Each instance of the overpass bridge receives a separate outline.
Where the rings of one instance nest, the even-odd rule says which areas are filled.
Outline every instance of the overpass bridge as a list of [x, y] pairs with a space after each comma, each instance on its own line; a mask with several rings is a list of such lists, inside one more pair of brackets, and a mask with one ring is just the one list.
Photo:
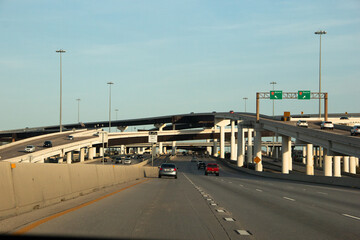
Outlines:
[[[89, 123], [83, 124], [92, 128], [86, 129], [82, 128], [62, 133], [54, 133], [40, 136], [47, 131], [56, 130], [55, 126], [38, 128], [38, 136], [17, 141], [0, 147], [1, 161], [20, 162], [43, 162], [46, 157], [57, 155], [66, 159], [67, 163], [71, 163], [72, 151], [80, 151], [80, 161], [93, 158], [98, 155], [103, 156], [105, 147], [119, 146], [123, 149], [130, 144], [148, 143], [148, 131], [128, 132], [123, 131], [130, 125], [138, 125], [151, 124], [155, 126], [150, 130], [157, 130], [159, 154], [163, 154], [163, 143], [171, 141], [173, 154], [176, 148], [176, 143], [181, 141], [205, 139], [212, 142], [212, 155], [217, 156], [217, 149], [220, 148], [220, 159], [225, 157], [225, 141], [229, 142], [231, 151], [231, 160], [237, 161], [239, 167], [243, 167], [246, 162], [253, 163], [256, 158], [256, 171], [262, 171], [261, 157], [262, 137], [276, 136], [281, 138], [282, 146], [270, 146], [271, 156], [282, 159], [282, 172], [287, 175], [292, 169], [291, 138], [295, 139], [297, 145], [303, 146], [306, 153], [307, 174], [312, 176], [314, 165], [314, 153], [320, 161], [320, 165], [324, 164], [324, 176], [339, 176], [341, 161], [346, 172], [354, 173], [360, 154], [360, 139], [349, 135], [347, 127], [338, 118], [343, 114], [329, 114], [329, 119], [339, 123], [334, 131], [319, 130], [320, 119], [307, 116], [299, 116], [307, 119], [310, 123], [310, 127], [306, 129], [295, 126], [295, 121], [286, 122], [277, 120], [263, 114], [258, 121], [255, 114], [247, 113], [233, 113], [228, 112], [218, 113], [213, 113], [189, 114], [116, 121], [112, 122], [112, 126], [117, 126], [122, 132], [109, 133], [98, 127], [103, 124], [106, 128], [106, 122]], [[23, 153], [24, 144], [31, 144], [39, 146], [40, 150], [30, 154]], [[57, 145], [50, 149], [41, 148], [42, 141], [52, 139]], [[71, 142], [64, 140], [64, 136], [71, 133], [79, 135]], [[6, 137], [11, 131], [2, 131], [0, 137]], [[63, 125], [67, 129], [78, 125]], [[351, 117], [353, 122], [359, 121], [359, 118]]]

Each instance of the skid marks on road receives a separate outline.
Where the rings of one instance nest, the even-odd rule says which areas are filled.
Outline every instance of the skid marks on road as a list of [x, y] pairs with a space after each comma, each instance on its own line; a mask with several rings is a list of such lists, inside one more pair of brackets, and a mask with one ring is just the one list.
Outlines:
[[186, 174], [182, 173], [185, 177], [203, 197], [204, 201], [206, 201], [209, 206], [210, 209], [221, 225], [226, 233], [228, 234], [229, 239], [253, 239], [252, 233], [248, 230], [246, 229], [242, 229], [241, 224], [235, 220], [237, 219], [233, 217], [231, 213], [227, 211], [224, 207], [219, 206], [219, 205], [212, 196], [199, 186], [198, 186], [189, 178], [188, 178]]

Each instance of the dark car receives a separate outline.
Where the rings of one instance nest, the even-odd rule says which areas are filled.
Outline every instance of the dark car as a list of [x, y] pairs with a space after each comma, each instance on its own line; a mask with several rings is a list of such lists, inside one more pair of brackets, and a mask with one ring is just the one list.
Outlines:
[[122, 163], [122, 157], [117, 157], [114, 159], [114, 163], [117, 164]]
[[198, 165], [198, 169], [205, 169], [206, 165], [205, 162], [199, 162]]
[[43, 145], [43, 147], [52, 147], [52, 142], [50, 141], [45, 141]]

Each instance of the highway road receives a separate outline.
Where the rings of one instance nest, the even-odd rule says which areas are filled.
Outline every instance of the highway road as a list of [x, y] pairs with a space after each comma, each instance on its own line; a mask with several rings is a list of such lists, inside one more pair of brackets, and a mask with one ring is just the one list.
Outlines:
[[[89, 204], [83, 204], [75, 200], [70, 208], [69, 201], [59, 204], [51, 210], [41, 209], [28, 214], [24, 217], [18, 216], [12, 219], [12, 223], [17, 222], [18, 226], [9, 232], [33, 235], [91, 237], [103, 237], [143, 239], [324, 239], [360, 239], [360, 191], [355, 189], [303, 183], [281, 180], [263, 178], [238, 172], [221, 165], [219, 178], [213, 175], [205, 176], [203, 170], [197, 170], [196, 163], [190, 162], [191, 156], [178, 156], [173, 161], [179, 168], [178, 179], [168, 178], [155, 178], [135, 181], [112, 188], [113, 193], [100, 199], [99, 192]], [[43, 217], [41, 222], [30, 216], [43, 211]], [[201, 158], [197, 160], [212, 161], [214, 160]], [[68, 210], [57, 215], [52, 214], [63, 211]], [[33, 220], [26, 222], [24, 218]], [[25, 225], [19, 226], [20, 221]], [[5, 223], [0, 222], [0, 226]]]

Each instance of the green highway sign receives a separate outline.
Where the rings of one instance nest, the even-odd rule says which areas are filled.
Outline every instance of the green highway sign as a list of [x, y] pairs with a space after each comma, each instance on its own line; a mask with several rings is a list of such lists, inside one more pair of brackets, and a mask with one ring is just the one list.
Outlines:
[[270, 99], [278, 100], [282, 99], [282, 91], [277, 90], [275, 91], [270, 91]]
[[311, 97], [310, 91], [304, 90], [306, 91], [302, 90], [299, 90], [298, 93], [298, 99], [301, 100], [310, 100], [310, 95]]

